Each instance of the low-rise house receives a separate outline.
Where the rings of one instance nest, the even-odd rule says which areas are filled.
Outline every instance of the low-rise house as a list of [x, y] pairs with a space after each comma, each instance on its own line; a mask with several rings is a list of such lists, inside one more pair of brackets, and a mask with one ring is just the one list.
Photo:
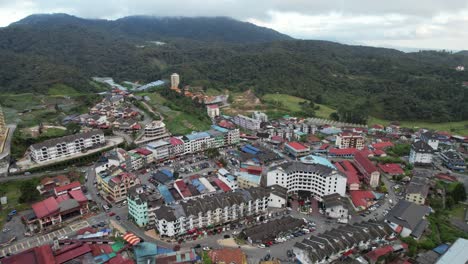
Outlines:
[[354, 157], [355, 161], [354, 165], [355, 164], [357, 168], [360, 172], [363, 177], [363, 180], [367, 183], [372, 187], [374, 188], [378, 186], [379, 185], [380, 173], [375, 166], [368, 158], [363, 152], [357, 152]]
[[371, 243], [384, 242], [391, 236], [393, 232], [388, 226], [383, 223], [373, 222], [364, 222], [351, 225], [342, 226], [332, 229], [321, 234], [314, 235], [294, 244], [293, 250], [297, 259], [301, 263], [315, 264], [316, 263], [329, 263], [340, 258], [345, 253], [357, 247], [363, 248], [368, 247]]
[[67, 177], [63, 175], [57, 175], [59, 176], [51, 177], [46, 177], [42, 179], [41, 178], [40, 185], [36, 186], [41, 195], [52, 195], [54, 191], [54, 188], [57, 187], [66, 185], [70, 184], [70, 179]]
[[287, 188], [283, 187], [279, 185], [274, 185], [267, 187], [270, 193], [270, 196], [268, 200], [268, 207], [277, 208], [284, 208], [287, 206], [288, 196], [287, 192]]
[[439, 139], [437, 134], [430, 131], [425, 131], [427, 132], [421, 133], [420, 138], [420, 139], [426, 143], [435, 151], [437, 151], [439, 143]]
[[334, 194], [327, 195], [322, 197], [322, 205], [324, 210], [324, 214], [328, 217], [336, 219], [348, 219], [348, 204], [346, 198], [343, 197], [336, 193]]
[[404, 172], [402, 168], [399, 164], [391, 163], [387, 163], [385, 164], [378, 164], [379, 169], [384, 173], [385, 173], [392, 176], [395, 175], [400, 175], [404, 174]]
[[261, 175], [257, 175], [242, 171], [240, 172], [235, 173], [237, 179], [237, 183], [239, 187], [245, 189], [253, 187], [259, 187], [261, 183]]
[[240, 236], [252, 244], [260, 244], [274, 241], [277, 237], [285, 233], [295, 229], [303, 227], [306, 224], [303, 219], [299, 219], [288, 216], [278, 219], [272, 220], [266, 223], [262, 223], [245, 229], [241, 231]]
[[296, 158], [308, 155], [310, 152], [310, 148], [298, 142], [292, 141], [294, 142], [287, 142], [284, 146], [284, 151]]
[[98, 187], [103, 198], [110, 202], [118, 202], [122, 201], [126, 199], [128, 190], [132, 187], [136, 185], [140, 184], [140, 179], [135, 175], [131, 173], [125, 172], [121, 172], [115, 175], [111, 175], [109, 171], [105, 171], [96, 175]]
[[410, 182], [407, 186], [405, 193], [405, 198], [407, 201], [422, 205], [425, 204], [429, 191], [429, 181], [426, 177], [413, 176]]
[[420, 238], [428, 225], [428, 221], [426, 220], [426, 216], [432, 211], [429, 207], [421, 205], [404, 200], [400, 200], [390, 211], [385, 218], [385, 220], [392, 229], [403, 237], [411, 236], [416, 239]]

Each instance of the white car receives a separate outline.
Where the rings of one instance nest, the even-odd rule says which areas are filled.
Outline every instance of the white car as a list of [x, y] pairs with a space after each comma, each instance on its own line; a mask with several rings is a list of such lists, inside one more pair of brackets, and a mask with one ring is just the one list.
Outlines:
[[264, 248], [267, 247], [263, 244], [259, 244], [258, 247], [260, 248]]
[[208, 251], [212, 249], [209, 247], [203, 247], [203, 248], [204, 251]]

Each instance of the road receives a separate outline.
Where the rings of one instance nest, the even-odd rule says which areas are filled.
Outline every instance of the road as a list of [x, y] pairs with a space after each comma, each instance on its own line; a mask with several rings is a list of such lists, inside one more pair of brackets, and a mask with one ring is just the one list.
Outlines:
[[9, 130], [8, 135], [3, 148], [3, 152], [0, 152], [0, 160], [4, 158], [9, 155], [10, 155], [11, 145], [11, 139], [12, 141], [13, 134], [16, 128], [16, 124], [9, 124], [11, 125], [7, 125], [7, 127]]

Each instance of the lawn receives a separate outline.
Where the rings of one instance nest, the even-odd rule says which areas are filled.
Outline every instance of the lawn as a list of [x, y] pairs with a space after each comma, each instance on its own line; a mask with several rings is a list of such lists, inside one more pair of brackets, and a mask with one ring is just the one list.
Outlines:
[[48, 89], [48, 95], [53, 96], [73, 96], [80, 95], [80, 93], [73, 88], [69, 86], [62, 84], [56, 84], [54, 85]]
[[[27, 180], [17, 180], [11, 181], [4, 182], [0, 184], [0, 192], [1, 196], [7, 196], [7, 205], [3, 206], [0, 212], [0, 223], [3, 224], [8, 214], [11, 210], [15, 209], [19, 212], [30, 208], [30, 204], [20, 204], [18, 200], [21, 195], [20, 188], [21, 184]], [[34, 182], [39, 182], [39, 179], [35, 179]]]
[[193, 131], [204, 131], [210, 129], [210, 124], [202, 122], [195, 116], [185, 113], [175, 111], [171, 111], [170, 115], [164, 114], [165, 118], [165, 122], [166, 126], [171, 133], [175, 135], [184, 135], [192, 132]]
[[281, 102], [282, 106], [281, 108], [285, 110], [287, 110], [291, 112], [298, 112], [302, 110], [302, 108], [300, 104], [302, 102], [309, 102], [309, 100], [304, 99], [294, 96], [283, 94], [267, 94], [262, 97], [262, 101], [263, 100], [267, 102]]
[[455, 218], [456, 219], [463, 220], [465, 215], [465, 210], [466, 206], [462, 204], [458, 204], [451, 209], [449, 213], [451, 217]]
[[42, 136], [51, 137], [49, 138], [57, 137], [61, 137], [66, 135], [67, 133], [67, 131], [63, 129], [57, 128], [47, 128], [42, 134]]
[[[464, 135], [468, 135], [468, 121], [451, 122], [437, 123], [428, 122], [420, 121], [400, 121], [400, 125], [403, 127], [414, 128], [424, 128], [437, 130], [442, 131], [449, 131], [455, 133]], [[373, 117], [370, 117], [368, 122], [369, 126], [376, 124], [388, 125], [392, 121], [377, 118]]]
[[316, 117], [327, 119], [329, 119], [331, 113], [336, 112], [336, 110], [328, 106], [320, 104], [315, 104], [315, 106], [319, 106], [319, 109], [314, 111], [316, 112], [315, 113]]

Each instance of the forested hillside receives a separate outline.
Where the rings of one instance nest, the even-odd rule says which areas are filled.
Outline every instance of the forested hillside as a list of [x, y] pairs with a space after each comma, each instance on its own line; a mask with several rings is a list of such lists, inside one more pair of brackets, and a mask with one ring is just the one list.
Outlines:
[[[82, 19], [65, 15], [50, 16], [32, 16], [8, 27], [0, 29], [0, 61], [4, 62], [0, 68], [0, 92], [29, 92], [44, 93], [52, 84], [63, 83], [82, 91], [92, 91], [89, 81], [91, 76], [111, 76], [118, 80], [149, 81], [167, 77], [172, 71], [181, 74], [183, 83], [238, 91], [252, 89], [259, 95], [275, 92], [286, 93], [333, 106], [339, 109], [341, 114], [351, 114], [357, 119], [365, 119], [368, 113], [387, 119], [441, 121], [468, 120], [468, 88], [462, 87], [462, 82], [468, 81], [468, 73], [455, 71], [454, 67], [458, 65], [468, 65], [468, 57], [465, 52], [454, 53], [429, 51], [414, 53], [405, 53], [390, 49], [343, 45], [334, 42], [294, 40], [277, 32], [226, 18], [211, 18], [172, 19], [141, 17], [132, 17], [111, 21]], [[166, 45], [157, 45], [153, 41], [165, 41]]]

